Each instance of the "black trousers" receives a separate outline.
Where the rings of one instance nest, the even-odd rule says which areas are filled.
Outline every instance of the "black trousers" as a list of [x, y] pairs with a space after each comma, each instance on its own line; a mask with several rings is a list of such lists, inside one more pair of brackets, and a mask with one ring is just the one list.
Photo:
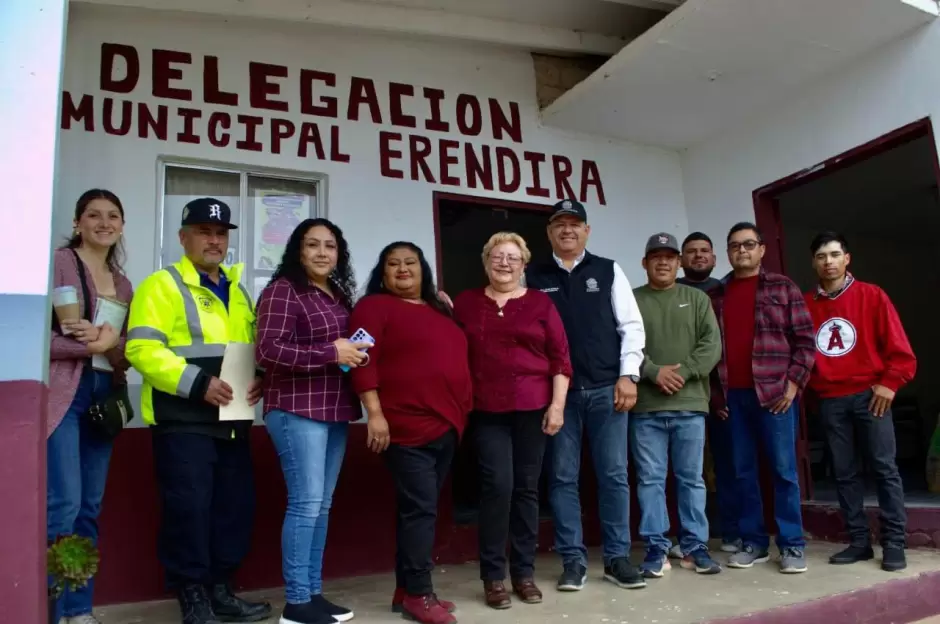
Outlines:
[[189, 584], [227, 583], [249, 551], [255, 506], [254, 478], [248, 439], [228, 440], [195, 433], [165, 432], [153, 434], [155, 468], [162, 505], [162, 514], [158, 545], [158, 556], [165, 569], [168, 587], [176, 589]]
[[533, 577], [537, 542], [539, 514], [539, 482], [547, 437], [541, 429], [545, 409], [505, 413], [474, 413], [475, 441], [479, 464], [481, 494], [479, 520], [479, 540], [480, 578], [485, 581], [505, 580], [507, 534], [510, 546], [510, 575], [513, 580]]
[[395, 485], [397, 502], [396, 532], [397, 544], [395, 567], [397, 587], [404, 588], [408, 595], [423, 596], [434, 592], [431, 576], [433, 568], [433, 552], [439, 495], [451, 466], [457, 446], [458, 438], [456, 430], [452, 429], [441, 437], [423, 446], [410, 448], [392, 443], [384, 454]]
[[880, 419], [869, 413], [868, 406], [873, 394], [871, 389], [858, 394], [822, 400], [820, 406], [827, 439], [831, 454], [840, 505], [845, 518], [852, 545], [865, 547], [871, 544], [869, 523], [864, 511], [864, 487], [861, 459], [865, 458], [875, 478], [881, 515], [881, 541], [883, 546], [904, 548], [906, 541], [906, 514], [902, 481], [896, 463], [896, 442], [892, 416], [889, 409]]

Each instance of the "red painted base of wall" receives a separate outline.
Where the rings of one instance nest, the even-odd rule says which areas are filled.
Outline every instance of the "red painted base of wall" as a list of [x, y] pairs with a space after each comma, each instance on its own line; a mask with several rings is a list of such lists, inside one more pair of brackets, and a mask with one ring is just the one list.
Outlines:
[[[96, 602], [103, 604], [158, 599], [166, 595], [155, 547], [159, 514], [152, 463], [151, 434], [145, 429], [132, 429], [123, 433], [116, 443], [101, 520], [101, 544], [102, 562], [96, 585]], [[391, 572], [394, 558], [394, 491], [386, 469], [378, 457], [365, 449], [365, 426], [352, 425], [346, 457], [334, 498], [324, 573], [327, 578]], [[285, 486], [275, 452], [263, 427], [254, 427], [252, 437], [258, 497], [252, 549], [235, 582], [243, 590], [282, 586], [280, 559], [280, 534], [286, 500]], [[436, 539], [436, 562], [446, 564], [462, 563], [477, 558], [476, 527], [453, 524], [451, 488], [445, 487], [442, 496]], [[805, 530], [816, 538], [835, 541], [846, 540], [838, 508], [807, 503], [804, 507]], [[940, 546], [940, 509], [909, 509], [910, 546]], [[596, 516], [596, 484], [587, 459], [581, 485], [585, 541], [590, 547], [600, 544], [600, 534]], [[543, 522], [540, 528], [540, 551], [550, 550], [553, 541], [551, 522]], [[631, 517], [635, 541], [638, 518], [634, 487]], [[678, 526], [668, 489], [672, 526]]]
[[[161, 568], [156, 557], [156, 539], [159, 520], [159, 510], [153, 469], [150, 433], [144, 429], [130, 429], [121, 434], [115, 445], [100, 525], [102, 562], [96, 582], [96, 602], [106, 604], [157, 599], [166, 595]], [[395, 543], [394, 528], [395, 507], [393, 486], [383, 462], [365, 448], [365, 426], [352, 425], [345, 461], [334, 497], [323, 573], [329, 578], [389, 572], [393, 569]], [[263, 427], [255, 427], [251, 434], [258, 494], [252, 550], [239, 573], [235, 583], [244, 590], [282, 586], [280, 551], [281, 526], [286, 503], [286, 492], [277, 456]], [[436, 561], [449, 564], [465, 562], [477, 558], [476, 527], [453, 524], [451, 491], [448, 485], [442, 494], [436, 539]], [[599, 527], [592, 512], [597, 507], [593, 474], [585, 474], [582, 485], [582, 503], [585, 513], [585, 541], [591, 545], [599, 544]], [[551, 522], [543, 522], [540, 531], [540, 549], [547, 550], [553, 543]]]

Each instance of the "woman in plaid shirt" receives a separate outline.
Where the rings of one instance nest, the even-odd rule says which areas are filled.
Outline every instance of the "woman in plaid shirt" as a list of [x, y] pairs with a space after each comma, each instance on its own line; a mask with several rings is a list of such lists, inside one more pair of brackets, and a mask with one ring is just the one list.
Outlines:
[[359, 402], [340, 366], [356, 367], [366, 361], [361, 349], [369, 345], [349, 342], [345, 337], [356, 285], [347, 243], [340, 229], [327, 219], [307, 219], [290, 236], [281, 263], [259, 299], [256, 357], [259, 366], [266, 369], [263, 390], [266, 427], [280, 458], [288, 493], [288, 504], [282, 531], [282, 563], [287, 603], [280, 622], [288, 624], [324, 624], [352, 619], [354, 613], [325, 599], [321, 593], [322, 565], [330, 506], [346, 448], [348, 424], [360, 417]]

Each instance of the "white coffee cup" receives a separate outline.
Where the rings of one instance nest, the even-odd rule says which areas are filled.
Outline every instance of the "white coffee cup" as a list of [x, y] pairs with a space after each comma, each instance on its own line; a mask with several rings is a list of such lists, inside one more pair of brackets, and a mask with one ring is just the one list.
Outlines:
[[68, 323], [74, 323], [81, 319], [79, 303], [76, 288], [72, 286], [63, 286], [54, 289], [52, 295], [52, 303], [61, 327], [62, 334], [67, 335], [71, 333], [65, 326]]

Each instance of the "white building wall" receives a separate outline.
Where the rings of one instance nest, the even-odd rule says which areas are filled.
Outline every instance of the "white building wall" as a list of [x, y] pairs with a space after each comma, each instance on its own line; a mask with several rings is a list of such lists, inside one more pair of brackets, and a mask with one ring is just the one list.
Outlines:
[[[687, 228], [679, 154], [664, 150], [566, 134], [540, 127], [531, 57], [525, 52], [447, 43], [397, 39], [268, 22], [243, 22], [168, 14], [92, 9], [77, 4], [70, 16], [64, 87], [76, 104], [84, 94], [94, 96], [95, 130], [89, 133], [79, 121], [62, 131], [54, 232], [64, 235], [70, 230], [74, 201], [86, 188], [105, 187], [120, 195], [127, 211], [128, 274], [136, 284], [155, 268], [155, 211], [158, 204], [157, 158], [165, 156], [319, 173], [328, 176], [327, 215], [343, 228], [349, 239], [360, 283], [385, 243], [400, 239], [416, 241], [433, 258], [432, 192], [436, 190], [549, 204], [556, 198], [532, 198], [523, 190], [532, 180], [524, 160], [522, 189], [512, 194], [468, 188], [464, 179], [458, 187], [409, 180], [408, 158], [396, 162], [405, 172], [405, 180], [381, 177], [378, 150], [380, 130], [420, 134], [437, 143], [439, 138], [469, 141], [457, 133], [439, 134], [421, 127], [430, 107], [422, 98], [412, 98], [404, 110], [419, 117], [417, 130], [388, 126], [388, 82], [396, 82], [445, 90], [444, 117], [454, 129], [454, 101], [459, 93], [475, 94], [485, 106], [487, 98], [519, 104], [524, 143], [489, 136], [485, 122], [483, 135], [469, 142], [511, 148], [522, 158], [523, 150], [563, 155], [574, 163], [576, 192], [582, 159], [597, 163], [607, 203], [601, 206], [593, 189], [588, 189], [587, 207], [593, 230], [590, 249], [620, 261], [632, 282], [645, 282], [639, 259], [647, 236], [663, 229], [682, 235]], [[212, 147], [206, 140], [206, 119], [212, 111], [259, 115], [266, 119], [259, 139], [266, 143], [270, 118], [318, 122], [328, 151], [329, 126], [339, 125], [342, 151], [350, 155], [350, 162], [330, 162], [296, 156], [296, 139], [286, 140], [283, 153], [241, 151], [233, 146], [241, 131], [234, 127], [228, 147]], [[375, 79], [385, 125], [373, 124], [363, 108], [364, 118], [354, 122], [300, 115], [297, 77], [302, 67], [336, 74], [341, 118], [351, 75]], [[101, 44], [105, 42], [133, 45], [140, 54], [140, 82], [130, 94], [105, 93], [99, 87]], [[183, 50], [194, 57], [176, 86], [194, 90], [192, 103], [156, 98], [151, 94], [151, 49]], [[281, 99], [290, 102], [290, 112], [257, 111], [247, 107], [249, 62], [288, 65], [289, 77], [282, 81]], [[202, 103], [202, 56], [218, 56], [222, 89], [239, 93], [238, 108]], [[169, 141], [137, 138], [136, 103], [170, 106]], [[135, 120], [128, 136], [111, 136], [102, 128], [102, 104], [105, 97], [135, 102]], [[198, 146], [174, 140], [183, 123], [174, 112], [180, 106], [204, 111], [196, 126], [203, 139]], [[542, 165], [542, 179], [555, 195], [550, 165]], [[430, 161], [436, 175], [438, 160]]]
[[704, 230], [715, 239], [719, 258], [719, 273], [729, 269], [722, 242], [729, 227], [739, 220], [754, 220], [752, 192], [769, 183], [814, 165], [911, 122], [929, 116], [937, 125], [940, 103], [940, 20], [901, 41], [891, 44], [811, 87], [793, 95], [791, 99], [721, 136], [688, 150], [682, 160], [684, 186], [690, 230]]

